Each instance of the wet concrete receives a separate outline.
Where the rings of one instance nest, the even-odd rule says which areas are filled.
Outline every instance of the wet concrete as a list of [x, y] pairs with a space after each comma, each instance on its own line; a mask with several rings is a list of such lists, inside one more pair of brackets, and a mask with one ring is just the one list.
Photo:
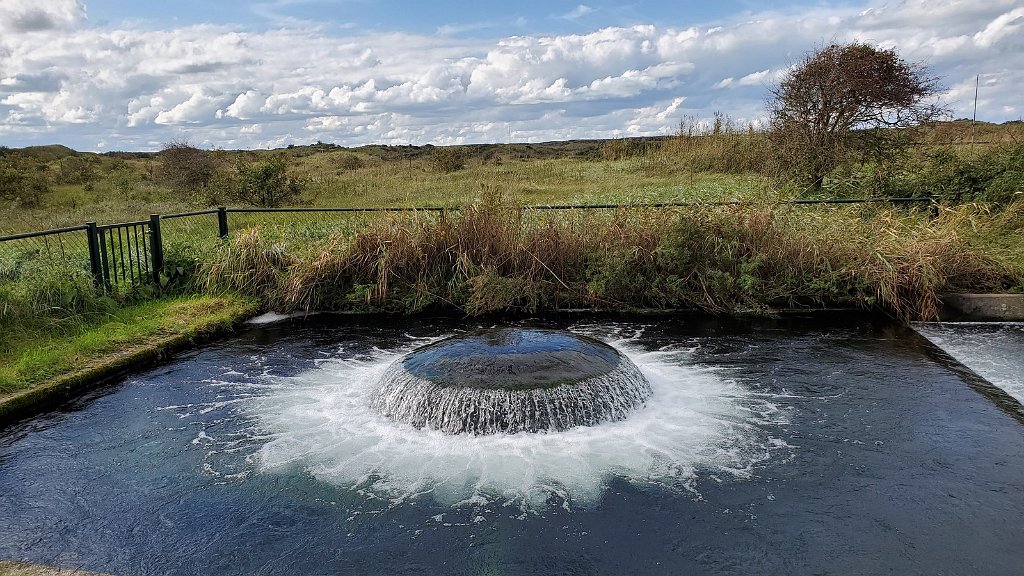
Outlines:
[[949, 294], [941, 296], [940, 320], [953, 322], [962, 321], [1024, 321], [1024, 294]]

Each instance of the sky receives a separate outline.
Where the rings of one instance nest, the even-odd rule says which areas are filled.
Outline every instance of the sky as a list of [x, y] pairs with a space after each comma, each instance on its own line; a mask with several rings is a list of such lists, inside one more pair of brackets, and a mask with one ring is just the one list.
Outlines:
[[0, 0], [0, 145], [15, 147], [59, 143], [83, 151], [156, 150], [173, 141], [211, 148], [272, 148], [323, 141], [342, 145], [499, 143], [672, 134], [683, 119], [703, 120], [721, 111], [740, 124], [764, 122], [767, 89], [809, 52], [834, 42], [860, 41], [895, 50], [907, 61], [925, 64], [942, 82], [941, 100], [957, 119], [974, 115], [975, 83], [978, 78], [977, 119], [999, 123], [1024, 117], [1024, 0], [701, 1], [519, 0], [513, 2], [326, 0], [208, 1]]

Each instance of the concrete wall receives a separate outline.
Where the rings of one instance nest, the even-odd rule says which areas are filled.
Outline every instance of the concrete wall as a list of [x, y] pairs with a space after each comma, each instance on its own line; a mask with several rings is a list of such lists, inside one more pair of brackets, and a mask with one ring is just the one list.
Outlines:
[[945, 321], [1024, 321], [1024, 294], [949, 294], [941, 297], [940, 320]]

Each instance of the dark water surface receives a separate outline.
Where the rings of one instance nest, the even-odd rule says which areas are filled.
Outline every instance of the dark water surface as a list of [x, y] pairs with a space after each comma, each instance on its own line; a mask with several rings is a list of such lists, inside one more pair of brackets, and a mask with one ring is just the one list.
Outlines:
[[1024, 422], [965, 382], [965, 375], [911, 329], [886, 322], [808, 319], [748, 322], [690, 319], [570, 319], [529, 325], [570, 328], [623, 348], [652, 381], [654, 396], [632, 420], [558, 434], [483, 438], [446, 437], [386, 422], [368, 410], [372, 379], [403, 351], [470, 326], [421, 321], [362, 321], [326, 317], [250, 331], [136, 376], [54, 412], [0, 432], [0, 557], [123, 574], [1024, 574]]

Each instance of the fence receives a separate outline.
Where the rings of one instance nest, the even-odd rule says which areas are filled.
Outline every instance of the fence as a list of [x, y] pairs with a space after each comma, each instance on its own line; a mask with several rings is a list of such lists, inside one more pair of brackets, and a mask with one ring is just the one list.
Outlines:
[[[370, 218], [379, 213], [441, 213], [458, 209], [435, 207], [413, 208], [219, 208], [213, 209], [164, 215], [152, 214], [148, 220], [102, 225], [92, 222], [77, 226], [0, 237], [0, 278], [16, 276], [18, 265], [31, 259], [40, 265], [79, 271], [87, 261], [87, 269], [97, 290], [103, 293], [116, 293], [147, 284], [159, 291], [162, 287], [165, 268], [164, 254], [167, 243], [186, 242], [198, 237], [226, 238], [232, 228], [241, 228], [279, 218], [288, 213], [297, 231], [314, 226], [314, 221], [327, 214], [351, 216], [347, 226], [351, 230], [361, 227]], [[583, 210], [654, 209], [713, 206], [744, 206], [753, 203], [738, 201], [690, 203], [684, 202], [633, 205], [604, 204], [552, 205], [529, 206], [524, 209], [542, 211]], [[777, 204], [800, 205], [900, 204], [935, 203], [931, 198], [870, 198], [852, 199], [793, 200]], [[303, 216], [313, 218], [305, 222], [293, 220]]]

